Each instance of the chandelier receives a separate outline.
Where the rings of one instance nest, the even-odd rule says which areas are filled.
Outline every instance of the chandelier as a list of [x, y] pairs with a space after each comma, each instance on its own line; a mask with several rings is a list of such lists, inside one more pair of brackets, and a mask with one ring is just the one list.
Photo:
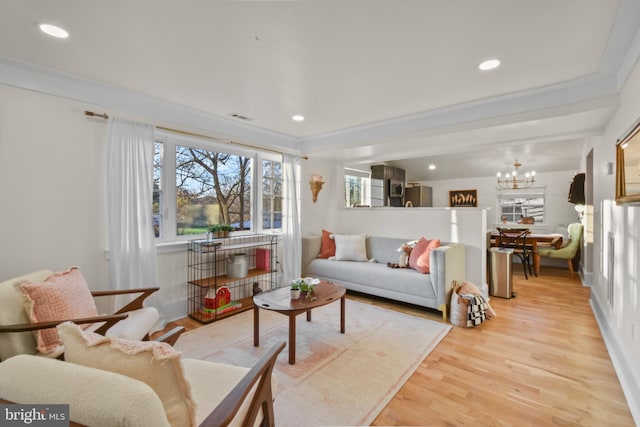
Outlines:
[[523, 178], [518, 176], [518, 171], [522, 164], [515, 158], [514, 169], [512, 173], [508, 173], [503, 177], [499, 171], [497, 174], [497, 189], [510, 189], [514, 190], [521, 189], [525, 189], [531, 187], [535, 182], [535, 171], [527, 172]]

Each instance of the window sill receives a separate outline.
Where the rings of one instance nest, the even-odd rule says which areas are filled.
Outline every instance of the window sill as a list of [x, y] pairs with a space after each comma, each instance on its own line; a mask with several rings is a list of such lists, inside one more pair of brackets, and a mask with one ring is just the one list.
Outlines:
[[177, 252], [186, 251], [187, 247], [188, 241], [177, 241], [173, 242], [165, 242], [156, 244], [156, 250], [158, 254], [165, 253]]
[[494, 229], [501, 228], [510, 228], [514, 229], [523, 228], [527, 228], [535, 232], [548, 233], [551, 227], [549, 224], [545, 223], [524, 224], [514, 223], [509, 223], [504, 224], [501, 222], [499, 223], [493, 223]]
[[[186, 251], [188, 247], [189, 240], [198, 239], [204, 239], [206, 236], [198, 235], [192, 235], [189, 239], [185, 240], [169, 242], [164, 242], [156, 243], [156, 250], [158, 254], [167, 253]], [[251, 231], [234, 231], [230, 237], [234, 237], [241, 238], [244, 236], [248, 237], [252, 236], [256, 234], [275, 235], [282, 236], [281, 230], [273, 231], [266, 231], [258, 233]]]

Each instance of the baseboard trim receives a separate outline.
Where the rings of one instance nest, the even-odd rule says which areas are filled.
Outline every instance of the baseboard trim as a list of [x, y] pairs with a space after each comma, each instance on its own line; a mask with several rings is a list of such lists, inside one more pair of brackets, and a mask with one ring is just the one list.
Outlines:
[[629, 361], [625, 357], [620, 348], [614, 335], [608, 325], [606, 317], [596, 293], [592, 293], [589, 301], [596, 320], [602, 335], [607, 349], [623, 391], [633, 418], [636, 424], [640, 426], [640, 386], [633, 381], [634, 376]]
[[169, 301], [164, 303], [163, 307], [164, 311], [165, 321], [169, 322], [184, 318], [187, 316], [186, 305], [184, 299], [179, 299], [177, 300]]
[[593, 277], [593, 273], [591, 272], [585, 272], [581, 270], [580, 274], [583, 286], [590, 287], [592, 284]]

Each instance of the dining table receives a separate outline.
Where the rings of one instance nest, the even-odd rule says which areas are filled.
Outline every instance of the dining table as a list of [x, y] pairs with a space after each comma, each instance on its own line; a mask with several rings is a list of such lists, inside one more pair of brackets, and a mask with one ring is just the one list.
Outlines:
[[[527, 246], [530, 246], [533, 257], [535, 275], [538, 276], [540, 269], [540, 256], [538, 250], [539, 247], [551, 247], [557, 249], [561, 248], [563, 243], [563, 235], [556, 233], [532, 233], [534, 232], [526, 234], [526, 242]], [[498, 230], [492, 230], [490, 237], [490, 247], [499, 247], [501, 242]], [[515, 232], [518, 229], [512, 228]]]

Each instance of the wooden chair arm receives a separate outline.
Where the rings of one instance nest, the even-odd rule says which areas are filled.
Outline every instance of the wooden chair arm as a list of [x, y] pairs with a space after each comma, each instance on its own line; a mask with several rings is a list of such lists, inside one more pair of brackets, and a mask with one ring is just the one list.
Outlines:
[[153, 339], [153, 341], [161, 342], [165, 342], [173, 346], [174, 346], [176, 342], [182, 333], [185, 332], [185, 328], [181, 326], [177, 326], [169, 331]]
[[106, 315], [87, 318], [72, 319], [68, 319], [53, 321], [20, 324], [8, 325], [0, 325], [0, 333], [23, 332], [52, 328], [66, 321], [70, 321], [77, 324], [83, 324], [101, 322], [105, 322], [108, 324], [113, 325], [119, 321], [128, 317], [128, 314], [122, 313], [123, 314]]
[[159, 287], [149, 287], [147, 288], [126, 289], [120, 290], [112, 290], [92, 291], [91, 294], [95, 297], [126, 294], [152, 291], [149, 293], [152, 293], [159, 290]]
[[262, 409], [264, 418], [262, 426], [274, 426], [273, 397], [271, 386], [271, 377], [277, 356], [285, 348], [285, 342], [273, 346], [240, 381], [225, 397], [200, 425], [200, 427], [214, 427], [227, 426], [232, 420], [256, 382], [259, 381], [247, 413], [241, 424], [243, 426], [253, 426], [260, 409]]
[[93, 297], [97, 297], [119, 295], [135, 293], [142, 293], [140, 295], [123, 307], [114, 313], [115, 314], [125, 313], [131, 311], [143, 308], [143, 301], [149, 296], [160, 289], [159, 287], [152, 287], [148, 288], [142, 288], [122, 290], [116, 290], [94, 291], [92, 293]]

